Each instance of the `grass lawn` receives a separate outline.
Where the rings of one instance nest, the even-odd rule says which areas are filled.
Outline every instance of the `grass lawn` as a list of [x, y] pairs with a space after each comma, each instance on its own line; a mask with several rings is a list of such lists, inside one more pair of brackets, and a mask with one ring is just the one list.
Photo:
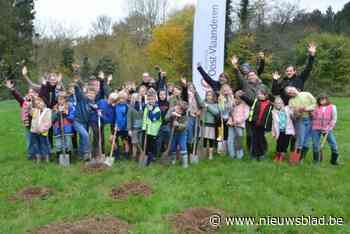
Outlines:
[[[136, 163], [124, 161], [115, 165], [112, 169], [96, 174], [88, 175], [81, 172], [79, 163], [67, 168], [62, 168], [53, 163], [37, 165], [26, 160], [24, 131], [20, 119], [18, 103], [12, 101], [0, 102], [0, 233], [8, 234], [29, 232], [41, 226], [63, 220], [77, 220], [89, 216], [110, 214], [133, 225], [130, 233], [173, 233], [166, 217], [192, 207], [211, 207], [221, 209], [229, 216], [252, 216], [256, 217], [273, 216], [317, 216], [330, 215], [344, 218], [346, 225], [335, 226], [233, 226], [220, 228], [220, 233], [350, 233], [350, 166], [349, 162], [350, 124], [350, 114], [349, 99], [334, 99], [338, 107], [339, 117], [337, 128], [335, 132], [340, 149], [340, 167], [334, 167], [329, 164], [329, 147], [325, 151], [326, 159], [321, 166], [314, 166], [311, 161], [312, 156], [310, 152], [307, 161], [303, 166], [291, 167], [285, 163], [278, 165], [272, 162], [271, 158], [276, 144], [270, 140], [269, 149], [269, 159], [263, 162], [233, 161], [225, 157], [217, 157], [212, 161], [203, 160], [197, 165], [184, 170], [179, 166], [168, 168], [155, 164], [148, 168], [139, 168]], [[112, 188], [130, 180], [142, 180], [151, 186], [154, 192], [150, 197], [133, 196], [124, 201], [114, 201], [108, 196]], [[8, 198], [26, 186], [46, 186], [54, 189], [55, 193], [44, 200], [9, 202]]]

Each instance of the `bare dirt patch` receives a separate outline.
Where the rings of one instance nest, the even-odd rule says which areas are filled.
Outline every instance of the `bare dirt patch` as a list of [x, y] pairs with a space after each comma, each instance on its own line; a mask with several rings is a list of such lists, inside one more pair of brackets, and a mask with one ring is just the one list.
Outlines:
[[111, 216], [105, 216], [101, 217], [89, 218], [75, 222], [61, 222], [47, 225], [31, 232], [34, 234], [127, 234], [131, 226], [126, 222]]
[[182, 212], [175, 215], [168, 217], [174, 231], [176, 232], [185, 233], [197, 234], [210, 233], [217, 231], [219, 228], [219, 226], [210, 225], [210, 217], [214, 215], [219, 215], [220, 217], [224, 217], [224, 213], [222, 210], [211, 208], [189, 208]]
[[85, 173], [91, 174], [101, 172], [107, 170], [109, 168], [106, 164], [102, 163], [86, 163], [88, 164], [84, 164], [81, 169], [82, 172]]
[[54, 191], [53, 189], [45, 187], [29, 187], [25, 188], [20, 191], [13, 196], [8, 199], [12, 202], [15, 202], [19, 200], [24, 200], [29, 201], [37, 198], [44, 199], [45, 199], [53, 193]]
[[128, 182], [118, 187], [112, 189], [110, 196], [114, 199], [118, 200], [122, 200], [126, 199], [131, 195], [141, 195], [145, 197], [146, 197], [150, 196], [153, 192], [153, 190], [147, 185], [139, 181], [131, 181], [133, 182]]

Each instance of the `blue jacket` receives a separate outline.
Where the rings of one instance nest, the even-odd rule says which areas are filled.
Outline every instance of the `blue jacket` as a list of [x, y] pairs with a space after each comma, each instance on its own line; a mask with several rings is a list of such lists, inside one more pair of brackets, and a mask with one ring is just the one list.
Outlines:
[[[73, 134], [73, 122], [75, 118], [76, 110], [74, 106], [70, 104], [69, 103], [68, 111], [68, 115], [64, 114], [63, 115], [63, 122], [64, 134], [67, 135]], [[53, 126], [53, 132], [54, 136], [61, 136], [61, 121], [60, 114], [56, 112], [53, 112], [52, 118]]]
[[127, 119], [128, 107], [127, 103], [120, 103], [116, 105], [115, 110], [115, 123], [119, 129], [119, 130], [123, 131], [127, 130]]
[[83, 124], [87, 124], [89, 123], [90, 115], [92, 111], [92, 108], [91, 108], [94, 103], [94, 102], [88, 99], [83, 93], [79, 84], [78, 83], [75, 87], [76, 105], [76, 112], [75, 116], [74, 121], [76, 121]]
[[115, 123], [115, 107], [109, 104], [107, 100], [105, 99], [101, 99], [97, 104], [99, 109], [102, 113], [102, 118], [103, 124], [111, 124]]

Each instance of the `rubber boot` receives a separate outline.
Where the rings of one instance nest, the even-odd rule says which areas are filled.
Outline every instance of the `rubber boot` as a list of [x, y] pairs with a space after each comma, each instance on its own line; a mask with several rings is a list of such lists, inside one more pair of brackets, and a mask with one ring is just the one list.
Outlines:
[[36, 163], [40, 163], [41, 156], [37, 154], [36, 156], [35, 154], [35, 159]]
[[339, 155], [338, 153], [332, 152], [330, 164], [331, 162], [332, 165], [336, 165], [334, 166], [338, 165], [338, 162], [337, 162]]
[[49, 155], [45, 155], [44, 158], [45, 162], [48, 163], [49, 163]]
[[214, 149], [213, 148], [209, 148], [209, 158], [208, 156], [209, 160], [213, 160], [213, 153]]
[[316, 152], [313, 152], [313, 160], [314, 164], [316, 164], [320, 163], [320, 154], [317, 150]]
[[130, 153], [129, 152], [125, 152], [124, 155], [125, 155], [125, 159], [129, 161], [130, 159]]
[[243, 159], [244, 155], [244, 152], [242, 148], [240, 151], [239, 149], [236, 153], [237, 160], [238, 159], [240, 160]]
[[277, 151], [273, 160], [276, 162], [280, 161], [280, 153], [278, 152]]
[[120, 160], [120, 154], [119, 147], [115, 149], [113, 153], [114, 156], [116, 161], [119, 160]]
[[147, 166], [149, 166], [155, 159], [154, 160], [155, 156], [153, 154], [149, 154], [147, 157], [146, 167]]
[[284, 157], [285, 157], [284, 153], [280, 153], [279, 162], [283, 162], [284, 161]]
[[305, 147], [301, 149], [300, 159], [299, 163], [300, 161], [300, 164], [303, 164], [305, 159], [308, 152], [308, 148]]
[[187, 152], [186, 154], [182, 154], [181, 157], [182, 163], [182, 167], [186, 169], [187, 167], [188, 169], [188, 157]]
[[176, 165], [176, 152], [175, 154], [171, 154], [171, 165]]

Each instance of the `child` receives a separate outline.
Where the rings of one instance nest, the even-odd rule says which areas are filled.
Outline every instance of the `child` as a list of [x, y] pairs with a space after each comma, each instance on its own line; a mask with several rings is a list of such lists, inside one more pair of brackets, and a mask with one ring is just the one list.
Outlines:
[[32, 111], [31, 132], [31, 139], [32, 137], [31, 144], [32, 144], [31, 151], [32, 149], [31, 155], [35, 155], [37, 162], [40, 162], [40, 160], [44, 160], [49, 163], [50, 145], [48, 136], [48, 132], [51, 127], [51, 109], [47, 108], [45, 103], [43, 99], [37, 96], [34, 101], [34, 107]]
[[147, 159], [146, 165], [149, 166], [151, 162], [155, 160], [156, 151], [156, 140], [161, 124], [161, 113], [160, 109], [157, 105], [156, 103], [157, 95], [156, 91], [154, 89], [150, 89], [147, 93], [147, 103], [148, 103], [144, 111], [142, 128], [145, 132], [145, 136], [147, 141], [146, 149]]
[[[54, 139], [56, 150], [57, 159], [62, 152], [65, 152], [71, 155], [72, 147], [73, 122], [75, 114], [75, 110], [74, 106], [68, 103], [66, 99], [68, 97], [63, 93], [61, 93], [58, 98], [58, 102], [54, 108], [53, 107], [52, 119]], [[63, 127], [64, 138], [64, 143], [63, 140], [62, 132], [61, 128]], [[62, 125], [63, 122], [63, 126]]]
[[242, 148], [243, 138], [243, 130], [245, 129], [247, 118], [248, 120], [250, 108], [249, 107], [246, 103], [242, 101], [238, 95], [238, 91], [235, 96], [235, 100], [234, 100], [232, 108], [227, 124], [229, 129], [228, 130], [228, 151], [229, 155], [232, 159], [236, 158], [238, 159], [242, 159], [244, 155], [243, 146]]
[[21, 108], [21, 119], [23, 124], [25, 128], [25, 132], [27, 143], [27, 147], [28, 159], [31, 160], [33, 159], [35, 155], [31, 155], [30, 152], [31, 152], [30, 148], [31, 144], [31, 131], [30, 133], [31, 125], [31, 120], [32, 116], [31, 115], [33, 104], [35, 98], [38, 97], [38, 94], [34, 89], [30, 88], [27, 94], [24, 98], [20, 93], [15, 87], [14, 81], [10, 80], [5, 81], [5, 86], [9, 89], [10, 89], [13, 96], [19, 104]]
[[226, 148], [226, 144], [228, 137], [228, 129], [227, 122], [230, 116], [234, 102], [234, 98], [233, 93], [231, 87], [227, 84], [223, 84], [220, 90], [220, 94], [218, 100], [218, 104], [220, 112], [220, 119], [218, 125], [220, 129], [223, 125], [223, 129], [221, 129], [221, 137], [219, 134], [218, 138], [218, 140], [223, 142], [223, 152], [226, 152], [227, 146]]
[[284, 106], [283, 100], [279, 96], [275, 98], [274, 105], [274, 109], [272, 112], [272, 135], [277, 141], [276, 153], [274, 161], [283, 161], [288, 149], [289, 144], [291, 139], [295, 134], [294, 126], [292, 119], [293, 112], [288, 106]]
[[159, 98], [158, 105], [161, 111], [161, 118], [162, 122], [157, 140], [157, 154], [159, 155], [163, 152], [164, 152], [168, 144], [170, 135], [170, 130], [168, 122], [165, 118], [169, 109], [169, 103], [167, 100], [167, 95], [166, 90], [160, 90], [159, 93]]
[[321, 95], [317, 100], [317, 106], [312, 115], [312, 131], [314, 162], [322, 161], [322, 157], [320, 160], [320, 143], [321, 135], [324, 135], [324, 137], [327, 137], [327, 140], [331, 148], [332, 153], [331, 157], [331, 161], [330, 161], [332, 165], [338, 165], [337, 161], [339, 156], [337, 143], [334, 135], [333, 130], [335, 128], [337, 120], [337, 111], [336, 106], [331, 103], [327, 95]]
[[130, 159], [129, 152], [129, 144], [127, 123], [128, 107], [127, 101], [128, 99], [128, 94], [124, 91], [122, 91], [118, 93], [117, 105], [115, 107], [115, 127], [117, 130], [116, 139], [116, 143], [115, 156], [116, 160], [120, 160], [120, 152], [118, 143], [119, 139], [119, 138], [123, 141], [125, 153], [125, 157], [128, 161]]
[[[94, 123], [97, 119], [97, 114], [92, 115], [92, 111], [97, 110], [97, 105], [95, 104], [96, 94], [96, 90], [88, 88], [85, 93], [81, 90], [83, 85], [82, 82], [78, 80], [78, 82], [75, 86], [75, 90], [74, 90], [76, 98], [76, 111], [75, 118], [73, 124], [74, 128], [79, 135], [79, 147], [78, 152], [82, 160], [90, 160], [91, 156], [90, 151], [90, 144], [88, 131], [89, 125], [92, 121], [90, 120], [94, 119]], [[78, 76], [76, 79], [80, 79]]]
[[265, 159], [265, 155], [267, 151], [267, 143], [265, 133], [271, 131], [272, 125], [272, 113], [273, 107], [269, 99], [269, 95], [267, 89], [262, 88], [257, 91], [257, 97], [253, 101], [250, 96], [241, 92], [238, 93], [242, 100], [244, 100], [251, 108], [248, 121], [252, 124], [253, 128], [252, 129], [252, 136], [251, 155], [251, 159], [256, 159], [257, 161], [261, 161]]
[[179, 147], [182, 163], [182, 167], [187, 169], [188, 165], [187, 142], [187, 135], [186, 131], [187, 123], [187, 118], [188, 120], [186, 113], [187, 107], [187, 103], [183, 102], [178, 102], [173, 109], [169, 110], [165, 120], [169, 121], [174, 129], [174, 133], [171, 144], [171, 154], [172, 164], [175, 165], [176, 161], [176, 156], [177, 148]]
[[204, 148], [208, 149], [208, 156], [209, 160], [213, 160], [213, 151], [214, 143], [216, 139], [215, 129], [216, 125], [216, 119], [219, 114], [219, 110], [218, 105], [215, 101], [215, 95], [214, 91], [210, 90], [206, 92], [206, 96], [205, 100], [202, 100], [198, 93], [199, 92], [195, 92], [196, 101], [201, 108], [205, 110], [202, 116], [203, 126], [201, 129], [200, 133], [201, 135], [204, 139]]
[[[102, 153], [105, 154], [105, 143], [104, 139], [105, 139], [104, 129], [105, 125], [110, 124], [111, 126], [114, 125], [115, 119], [115, 107], [118, 96], [117, 93], [113, 92], [111, 93], [110, 93], [107, 100], [106, 99], [102, 99], [97, 102], [98, 109], [100, 110], [102, 123], [101, 124], [101, 139], [102, 149]], [[114, 129], [112, 128], [111, 128], [112, 135]]]
[[[187, 135], [187, 150], [191, 153], [192, 153], [195, 146], [195, 139], [198, 138], [198, 133], [199, 125], [198, 118], [200, 114], [200, 112], [195, 96], [195, 89], [193, 85], [194, 84], [189, 84], [188, 89], [188, 112], [187, 110], [188, 114]], [[194, 156], [193, 154], [191, 158], [190, 156], [191, 162], [197, 162], [198, 158], [196, 156], [196, 152], [194, 152]]]
[[130, 138], [131, 136], [132, 152], [132, 157], [133, 159], [137, 159], [137, 153], [141, 151], [140, 147], [142, 144], [142, 127], [143, 109], [141, 103], [138, 102], [139, 98], [139, 94], [137, 93], [133, 93], [135, 94], [132, 94], [127, 116], [127, 127]]

